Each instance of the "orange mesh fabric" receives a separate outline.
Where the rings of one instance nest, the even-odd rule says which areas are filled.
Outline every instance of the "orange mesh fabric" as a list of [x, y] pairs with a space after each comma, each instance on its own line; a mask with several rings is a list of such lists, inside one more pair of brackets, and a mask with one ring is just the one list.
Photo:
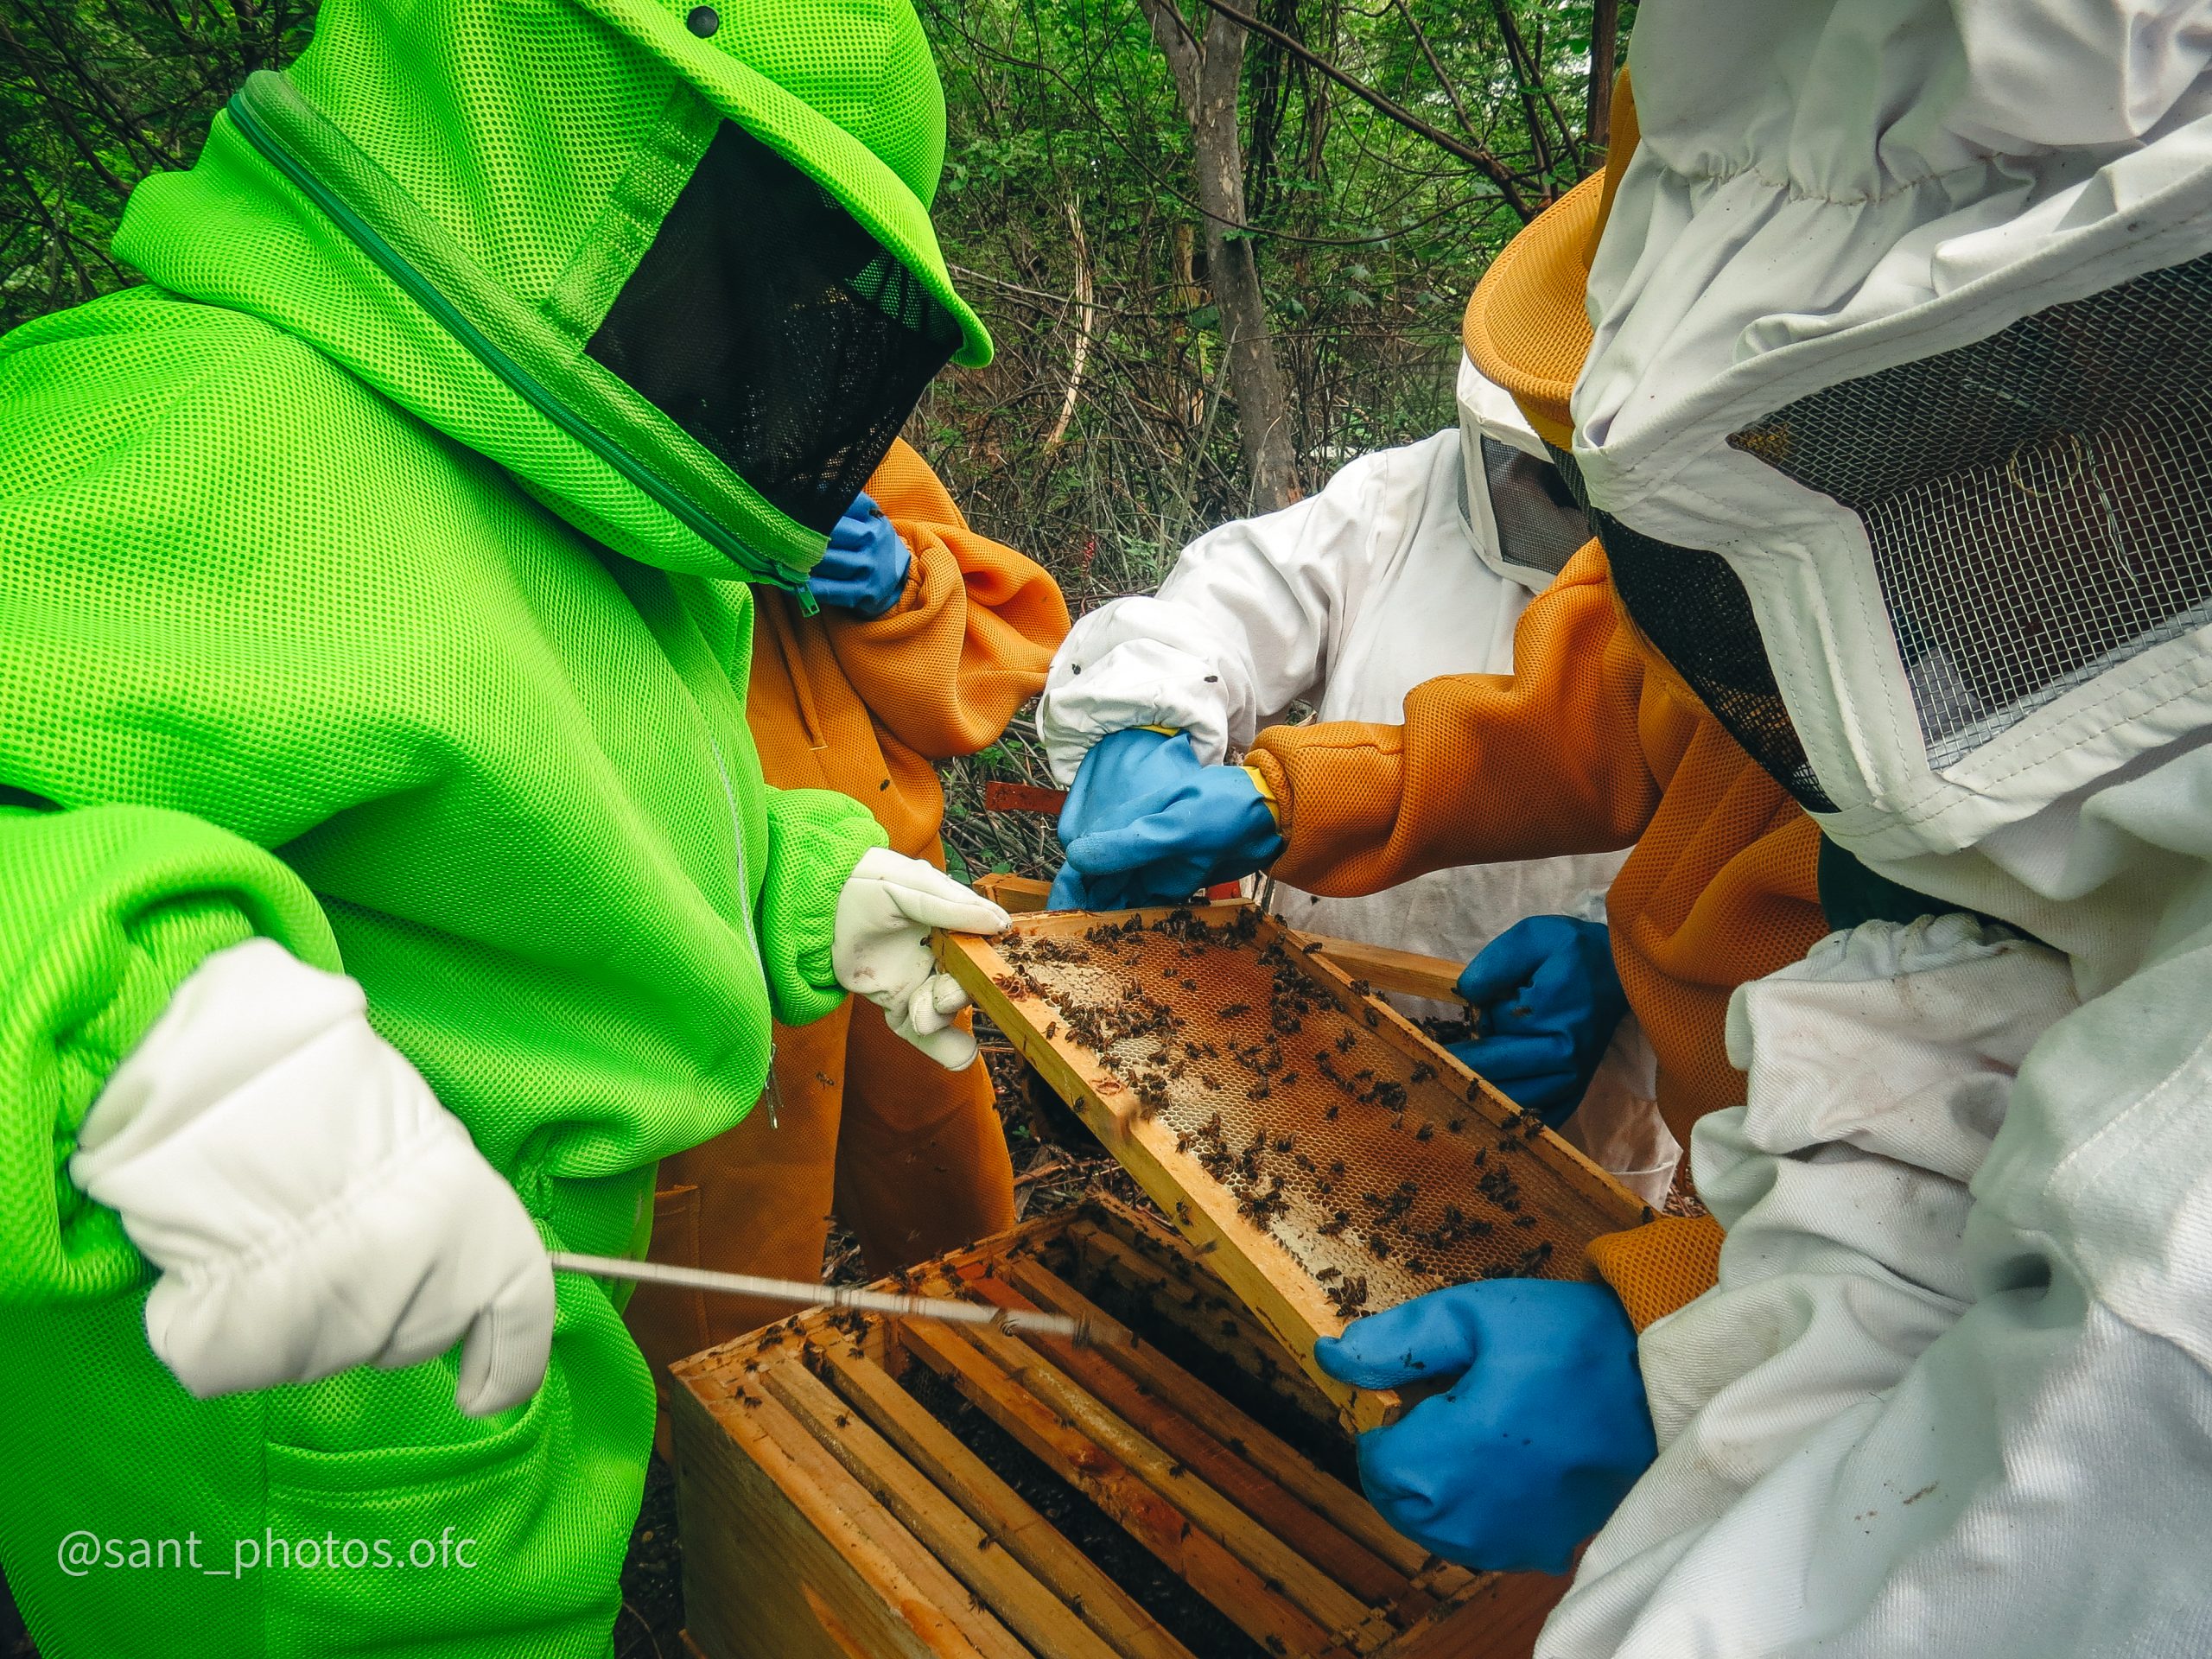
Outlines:
[[843, 1104], [836, 1167], [836, 1211], [856, 1234], [870, 1271], [880, 1274], [928, 1259], [1011, 1227], [1014, 1223], [1013, 1169], [988, 1069], [980, 1062], [962, 1073], [949, 1073], [892, 1032], [879, 1009], [860, 1001], [848, 1046]]
[[1287, 849], [1273, 869], [1280, 880], [1321, 894], [1370, 893], [1435, 868], [1634, 846], [1607, 899], [1615, 958], [1630, 1004], [1657, 1053], [1662, 1115], [1684, 1145], [1698, 1116], [1742, 1099], [1743, 1077], [1726, 1059], [1723, 1017], [1732, 988], [1793, 962], [1827, 931], [1816, 897], [1817, 830], [1784, 791], [1696, 704], [1654, 673], [1617, 608], [1602, 552], [1592, 543], [1526, 610], [1516, 632], [1516, 675], [1446, 677], [1414, 689], [1402, 727], [1342, 722], [1263, 731], [1246, 757], [1275, 796]]
[[871, 620], [832, 609], [805, 618], [789, 596], [763, 588], [746, 707], [766, 776], [773, 786], [831, 788], [868, 804], [899, 851], [912, 857], [934, 855], [944, 800], [932, 761], [976, 752], [996, 740], [1021, 704], [1041, 690], [1052, 653], [1070, 626], [1065, 604], [1050, 576], [1024, 556], [969, 529], [941, 482], [916, 451], [899, 442], [867, 486], [912, 556], [906, 591], [891, 613]]
[[1683, 1306], [1716, 1283], [1719, 1256], [1725, 1235], [1720, 1224], [1708, 1215], [1692, 1217], [1662, 1217], [1638, 1227], [1592, 1239], [1585, 1249], [1589, 1264], [1616, 1294], [1638, 1333]]
[[[1279, 880], [1331, 896], [1376, 892], [1426, 870], [1466, 863], [1611, 850], [1631, 843], [1649, 822], [1686, 734], [1639, 732], [1646, 677], [1636, 641], [1619, 628], [1602, 550], [1589, 543], [1522, 613], [1515, 632], [1516, 675], [1458, 675], [1425, 682], [1408, 694], [1402, 726], [1345, 721], [1262, 730], [1244, 756], [1271, 791], [1287, 847], [1273, 868]], [[1656, 768], [1649, 749], [1662, 748]]]
[[1585, 309], [1586, 252], [1593, 237], [1609, 173], [1586, 178], [1516, 234], [1492, 261], [1470, 302], [1463, 323], [1463, 345], [1478, 372], [1510, 392], [1540, 435], [1560, 448], [1572, 448], [1569, 397], [1592, 340], [1592, 329]]

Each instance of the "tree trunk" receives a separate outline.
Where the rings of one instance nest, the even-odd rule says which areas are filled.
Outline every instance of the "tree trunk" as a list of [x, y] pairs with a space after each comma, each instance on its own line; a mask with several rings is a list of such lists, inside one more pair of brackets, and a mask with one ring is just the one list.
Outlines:
[[1618, 0], [1593, 0], [1591, 51], [1586, 97], [1587, 124], [1586, 166], [1595, 166], [1611, 144], [1611, 105], [1618, 46]]
[[1242, 232], [1247, 222], [1238, 104], [1247, 31], [1217, 11], [1209, 11], [1204, 37], [1193, 35], [1174, 0], [1139, 0], [1156, 41], [1169, 63], [1192, 135], [1199, 205], [1204, 213], [1209, 281], [1219, 314], [1229, 390], [1236, 404], [1252, 510], [1265, 513], [1289, 505], [1300, 497], [1287, 392], [1271, 334], [1251, 239]]

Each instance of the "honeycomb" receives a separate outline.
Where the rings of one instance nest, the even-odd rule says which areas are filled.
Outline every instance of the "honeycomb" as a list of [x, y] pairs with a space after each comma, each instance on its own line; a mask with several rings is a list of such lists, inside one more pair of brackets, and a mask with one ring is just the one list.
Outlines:
[[1005, 970], [995, 982], [1045, 1037], [1087, 1050], [1182, 1154], [1185, 1190], [1208, 1180], [1230, 1192], [1244, 1217], [1277, 1239], [1348, 1320], [1448, 1284], [1497, 1276], [1577, 1276], [1586, 1238], [1612, 1224], [1555, 1172], [1542, 1124], [1412, 1043], [1382, 1034], [1388, 1015], [1353, 981], [1351, 994], [1314, 972], [1305, 948], [1254, 909], [1216, 924], [1191, 911], [1106, 919], [1061, 915], [1025, 918], [994, 944]]

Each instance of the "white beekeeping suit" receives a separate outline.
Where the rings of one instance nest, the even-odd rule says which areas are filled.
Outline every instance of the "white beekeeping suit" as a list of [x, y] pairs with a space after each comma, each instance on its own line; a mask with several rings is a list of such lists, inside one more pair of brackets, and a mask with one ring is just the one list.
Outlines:
[[[1464, 672], [1511, 672], [1514, 628], [1529, 599], [1587, 538], [1587, 531], [1510, 397], [1461, 359], [1459, 429], [1351, 461], [1321, 491], [1287, 510], [1217, 527], [1185, 548], [1155, 595], [1118, 598], [1082, 617], [1056, 654], [1038, 716], [1054, 775], [1066, 785], [1093, 744], [1113, 732], [1153, 724], [1189, 730], [1199, 760], [1215, 764], [1240, 755], [1259, 729], [1307, 703], [1319, 721], [1402, 721], [1405, 693], [1428, 678]], [[1324, 898], [1279, 888], [1276, 906], [1294, 927], [1465, 961], [1511, 923], [1533, 913], [1581, 912], [1586, 894], [1606, 887], [1625, 854], [1610, 853], [1437, 871], [1367, 898]], [[1524, 563], [1509, 563], [1500, 551], [1502, 517]]]
[[2212, 8], [2081, 0], [1649, 0], [1631, 48], [1641, 134], [1589, 283], [1596, 340], [1575, 397], [1577, 459], [1624, 601], [1650, 642], [1852, 854], [1951, 914], [1863, 925], [1736, 995], [1728, 1034], [1748, 1100], [1700, 1123], [1692, 1148], [1700, 1191], [1728, 1230], [1716, 1288], [1643, 1334], [1639, 1354], [1662, 1453], [1592, 1545], [1537, 1649], [1547, 1659], [1800, 1656], [2195, 1658], [2212, 1649]]

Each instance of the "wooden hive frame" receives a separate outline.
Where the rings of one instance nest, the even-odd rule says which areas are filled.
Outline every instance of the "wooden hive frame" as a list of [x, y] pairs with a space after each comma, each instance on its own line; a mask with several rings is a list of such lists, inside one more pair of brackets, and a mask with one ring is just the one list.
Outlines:
[[[1095, 1313], [1102, 1306], [1148, 1338], [1133, 1348], [1084, 1350], [979, 1328], [811, 1313], [678, 1363], [672, 1408], [690, 1649], [708, 1659], [1520, 1659], [1566, 1580], [1471, 1573], [1438, 1561], [1398, 1535], [1322, 1459], [1347, 1470], [1349, 1441], [1332, 1407], [1175, 1233], [1118, 1204], [1096, 1200], [950, 1255], [895, 1284], [1000, 1304]], [[1170, 1608], [1164, 1623], [1008, 1482], [1036, 1482], [1039, 1466], [1202, 1600], [1211, 1637]], [[945, 1401], [956, 1399], [999, 1440], [992, 1461], [947, 1427]], [[1213, 1370], [1214, 1384], [1195, 1376], [1158, 1344]], [[1010, 1443], [1027, 1473], [1005, 1465]]]
[[[1340, 1334], [1351, 1315], [1329, 1283], [1279, 1235], [1281, 1229], [1214, 1173], [1192, 1146], [1189, 1125], [1148, 1115], [1121, 1066], [1088, 1043], [1029, 970], [1039, 944], [1069, 949], [1107, 929], [1189, 928], [1196, 919], [1252, 955], [1294, 962], [1334, 1022], [1379, 1044], [1407, 1080], [1396, 1115], [1425, 1142], [1421, 1160], [1467, 1190], [1462, 1204], [1471, 1210], [1484, 1149], [1471, 1147], [1477, 1137], [1514, 1152], [1516, 1184], [1512, 1220], [1563, 1246], [1521, 1272], [1580, 1273], [1580, 1247], [1590, 1238], [1647, 1220], [1651, 1211], [1595, 1165], [1459, 1063], [1313, 941], [1242, 903], [1201, 908], [1024, 914], [1001, 939], [940, 935], [938, 957], [1025, 1058], [1083, 1118], [1156, 1203], [1358, 1429], [1393, 1421], [1402, 1404], [1395, 1392], [1353, 1390], [1321, 1373], [1311, 1355], [1319, 1338]], [[1310, 1078], [1303, 1097], [1279, 1105], [1290, 1141], [1314, 1139], [1322, 1111]], [[1208, 1011], [1194, 1007], [1192, 1033], [1207, 1028]], [[1362, 1170], [1344, 1177], [1346, 1191], [1357, 1191]]]
[[[1465, 963], [1382, 945], [1317, 935], [1300, 934], [1315, 952], [1351, 977], [1364, 981], [1376, 989], [1446, 1003], [1458, 1001], [1457, 983]], [[1014, 914], [1031, 914], [1049, 909], [1049, 882], [994, 872], [977, 878], [974, 889]]]

